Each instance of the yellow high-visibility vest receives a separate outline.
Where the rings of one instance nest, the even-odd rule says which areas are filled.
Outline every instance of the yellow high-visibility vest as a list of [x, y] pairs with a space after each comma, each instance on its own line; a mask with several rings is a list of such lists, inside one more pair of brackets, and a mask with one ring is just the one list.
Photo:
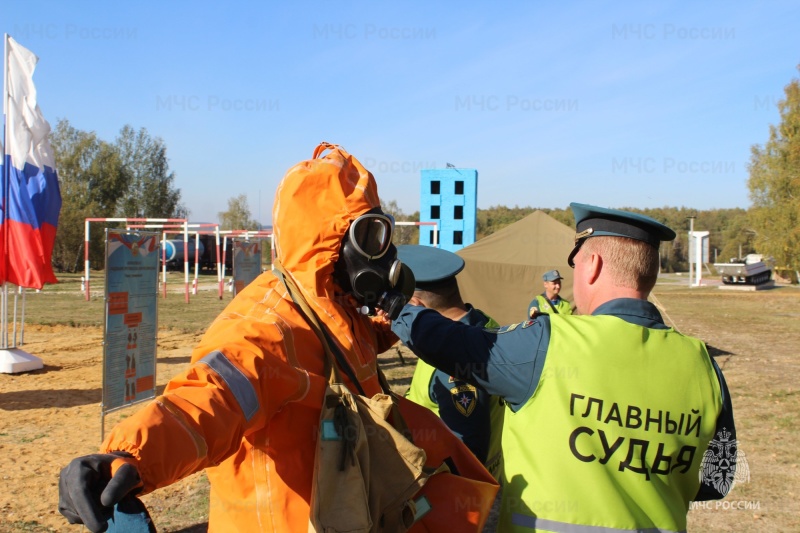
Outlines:
[[685, 531], [689, 502], [697, 495], [702, 458], [714, 433], [722, 402], [718, 379], [704, 343], [670, 329], [653, 329], [636, 325], [614, 316], [563, 316], [550, 314], [551, 336], [540, 381], [531, 399], [515, 413], [507, 410], [504, 423], [503, 448], [505, 465], [500, 530], [517, 532], [537, 530], [591, 533], [656, 528], [660, 531]]

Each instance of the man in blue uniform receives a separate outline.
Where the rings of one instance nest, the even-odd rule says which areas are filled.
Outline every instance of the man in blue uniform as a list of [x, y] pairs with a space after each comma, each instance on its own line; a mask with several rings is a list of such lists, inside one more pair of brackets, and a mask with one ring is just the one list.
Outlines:
[[562, 278], [558, 270], [550, 270], [543, 275], [543, 284], [545, 291], [541, 294], [536, 296], [529, 305], [528, 312], [529, 318], [535, 318], [537, 314], [553, 314], [572, 315], [572, 309], [569, 302], [560, 297], [561, 284]]
[[685, 531], [689, 501], [723, 498], [732, 484], [723, 482], [735, 474], [735, 452], [720, 458], [718, 442], [735, 442], [736, 435], [729, 393], [721, 372], [702, 342], [667, 328], [655, 306], [646, 301], [659, 273], [659, 243], [676, 238], [673, 230], [648, 217], [628, 212], [572, 203], [576, 224], [575, 246], [567, 261], [574, 267], [574, 299], [579, 315], [550, 314], [492, 331], [447, 320], [423, 308], [407, 304], [393, 325], [393, 330], [419, 357], [445, 372], [503, 397], [508, 406], [503, 428], [504, 484], [500, 531], [578, 531], [586, 533], [626, 530]]
[[[483, 388], [467, 383], [418, 360], [414, 375], [406, 396], [411, 400], [435, 412], [450, 429], [460, 438], [496, 479], [499, 479], [502, 455], [500, 446], [504, 406], [500, 398], [488, 394]], [[443, 316], [455, 321], [479, 327], [498, 327], [497, 323], [481, 311], [462, 301], [456, 276], [465, 266], [464, 260], [452, 252], [427, 246], [413, 245], [402, 245], [398, 247], [398, 259], [412, 270], [416, 281], [413, 301], [423, 307], [437, 311]]]

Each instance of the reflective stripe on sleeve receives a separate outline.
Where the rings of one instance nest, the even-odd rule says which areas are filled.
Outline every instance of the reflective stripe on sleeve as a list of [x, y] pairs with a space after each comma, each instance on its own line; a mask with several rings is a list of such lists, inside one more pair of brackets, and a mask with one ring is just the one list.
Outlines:
[[656, 528], [646, 528], [632, 529], [585, 525], [574, 524], [543, 519], [517, 513], [512, 514], [512, 525], [560, 533], [687, 533], [684, 531], [678, 532], [671, 530]]
[[255, 391], [252, 385], [245, 375], [234, 365], [219, 351], [215, 351], [208, 354], [197, 362], [208, 366], [223, 379], [236, 399], [247, 421], [251, 419], [260, 408], [258, 399]]

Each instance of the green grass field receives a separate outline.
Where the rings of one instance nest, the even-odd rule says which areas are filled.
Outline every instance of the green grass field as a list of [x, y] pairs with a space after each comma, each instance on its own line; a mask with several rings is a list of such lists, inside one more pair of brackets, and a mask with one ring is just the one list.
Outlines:
[[[104, 276], [102, 271], [92, 271], [90, 278], [91, 298], [87, 301], [81, 289], [81, 274], [58, 274], [59, 284], [46, 286], [42, 292], [26, 291], [26, 323], [48, 325], [66, 325], [74, 327], [93, 326], [102, 326], [104, 321]], [[184, 273], [180, 272], [167, 272], [167, 295], [159, 294], [158, 303], [158, 323], [160, 329], [175, 329], [189, 333], [204, 330], [216, 316], [232, 299], [232, 293], [224, 288], [221, 300], [219, 296], [218, 283], [215, 275], [200, 275], [197, 294], [192, 294], [191, 277], [189, 303], [186, 302]]]

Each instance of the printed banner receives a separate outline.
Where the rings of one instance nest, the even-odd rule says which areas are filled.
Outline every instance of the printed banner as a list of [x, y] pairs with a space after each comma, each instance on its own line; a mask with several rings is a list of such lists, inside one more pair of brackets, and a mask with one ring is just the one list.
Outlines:
[[106, 229], [106, 305], [104, 339], [103, 378], [103, 410], [107, 411], [155, 397], [155, 384], [157, 325], [157, 297], [160, 250], [158, 233], [126, 232]]

